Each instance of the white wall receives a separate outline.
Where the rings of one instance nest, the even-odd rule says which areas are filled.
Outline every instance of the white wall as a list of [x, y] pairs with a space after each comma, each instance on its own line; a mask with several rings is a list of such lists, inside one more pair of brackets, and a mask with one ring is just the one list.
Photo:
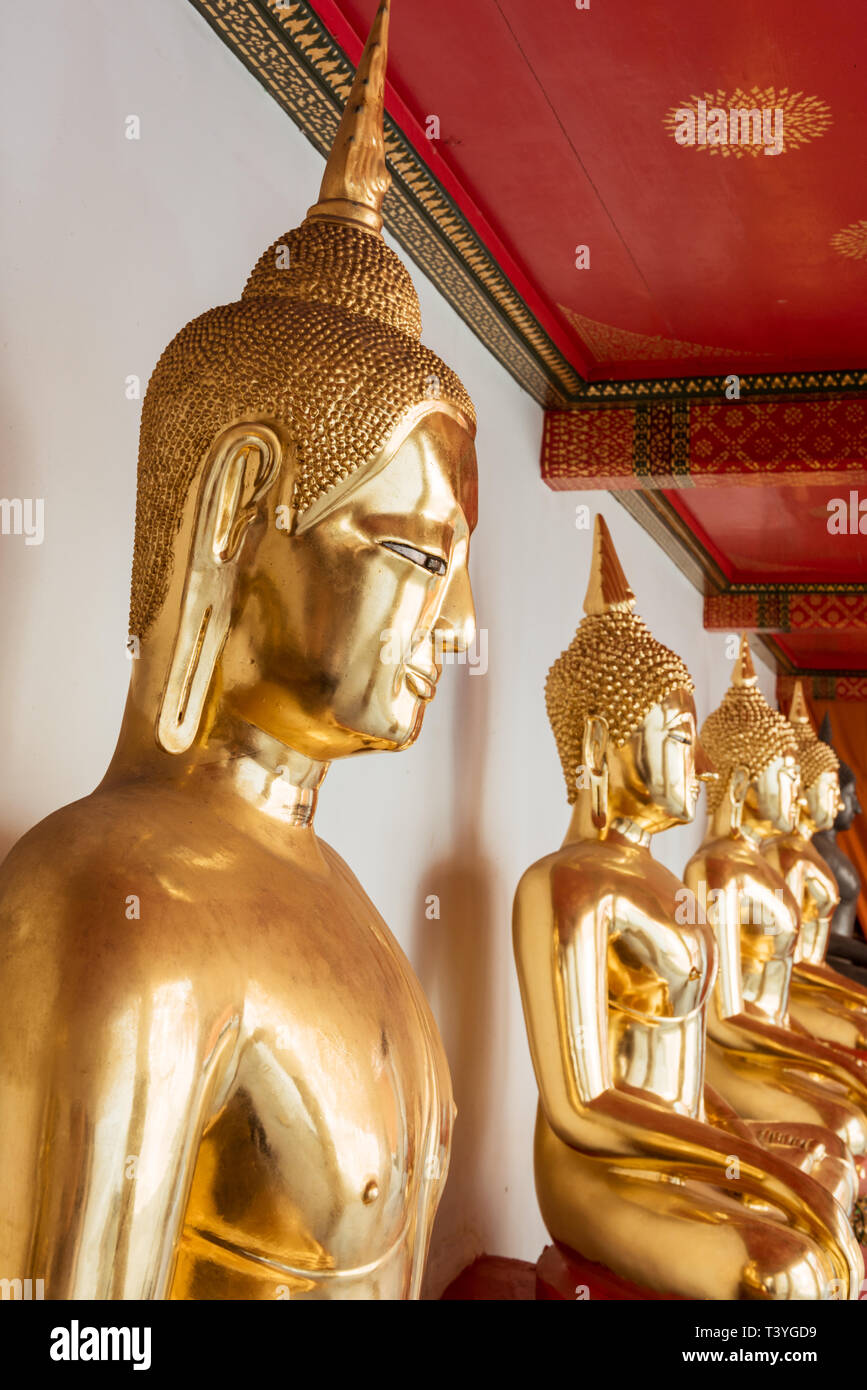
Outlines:
[[[207, 307], [236, 298], [261, 250], [301, 219], [318, 191], [322, 160], [271, 99], [183, 0], [92, 0], [85, 6], [45, 0], [38, 6], [5, 6], [2, 22], [7, 69], [2, 89], [6, 241], [4, 251], [0, 496], [45, 498], [45, 541], [29, 548], [20, 537], [0, 537], [0, 718], [0, 855], [37, 819], [94, 787], [113, 749], [129, 672], [125, 643], [140, 402], [125, 400], [124, 378], [136, 372], [144, 382], [163, 347], [183, 323]], [[430, 1286], [435, 1290], [481, 1250], [535, 1260], [546, 1240], [534, 1197], [531, 1152], [535, 1097], [510, 944], [510, 898], [524, 867], [560, 844], [567, 819], [565, 792], [543, 704], [544, 675], [580, 618], [589, 560], [590, 535], [574, 526], [578, 502], [602, 509], [650, 630], [685, 657], [695, 678], [701, 718], [720, 700], [729, 678], [722, 637], [703, 632], [701, 598], [631, 518], [606, 494], [551, 494], [538, 477], [541, 414], [413, 266], [424, 318], [424, 340], [458, 371], [475, 402], [479, 417], [480, 517], [471, 564], [480, 626], [489, 632], [489, 670], [473, 677], [465, 666], [447, 671], [417, 747], [401, 756], [361, 758], [333, 767], [323, 789], [318, 829], [349, 861], [412, 959], [434, 1006], [449, 1054], [460, 1113], [451, 1176], [434, 1239]], [[678, 872], [700, 837], [697, 824], [663, 836], [656, 852]], [[124, 139], [124, 120], [131, 112], [141, 117], [141, 141]], [[425, 920], [425, 898], [440, 897], [440, 920]], [[773, 678], [761, 667], [762, 685], [770, 697]]]

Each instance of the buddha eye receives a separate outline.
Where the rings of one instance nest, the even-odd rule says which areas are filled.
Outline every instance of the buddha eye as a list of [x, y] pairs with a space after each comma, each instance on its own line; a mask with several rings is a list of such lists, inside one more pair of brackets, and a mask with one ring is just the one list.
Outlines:
[[431, 573], [440, 576], [446, 575], [447, 565], [444, 559], [440, 556], [425, 552], [403, 543], [388, 541], [383, 541], [382, 545]]
[[679, 731], [670, 731], [669, 736], [672, 740], [686, 744], [690, 743], [692, 740], [690, 734]]

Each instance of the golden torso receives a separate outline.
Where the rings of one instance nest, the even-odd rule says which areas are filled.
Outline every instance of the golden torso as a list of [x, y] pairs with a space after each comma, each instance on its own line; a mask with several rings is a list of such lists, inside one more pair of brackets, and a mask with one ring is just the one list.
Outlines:
[[812, 1034], [836, 1045], [861, 1051], [867, 1050], [867, 991], [824, 964], [831, 919], [839, 897], [833, 874], [802, 828], [771, 840], [764, 849], [771, 864], [784, 878], [800, 908], [800, 930], [790, 994], [790, 1010], [792, 1017]]
[[[743, 998], [756, 1006], [769, 1018], [780, 1022], [785, 1017], [793, 961], [798, 934], [797, 902], [756, 846], [743, 836], [725, 836], [706, 841], [690, 860], [685, 872], [685, 880], [695, 893], [703, 882], [708, 902], [715, 893], [717, 908], [708, 908], [708, 916], [716, 918], [721, 964], [716, 995], [723, 1010], [729, 983], [728, 976], [739, 970]], [[737, 903], [737, 918], [730, 908]]]
[[[846, 1072], [844, 1059], [792, 1029], [788, 1016], [792, 964], [798, 935], [798, 914], [796, 900], [756, 845], [739, 832], [708, 838], [684, 870], [686, 883], [705, 901], [717, 935], [720, 969], [708, 1016], [707, 1081], [766, 1143], [770, 1135], [805, 1154], [818, 1137], [828, 1151], [831, 1134], [859, 1156], [867, 1150], [866, 1079]], [[815, 1167], [815, 1175], [830, 1186], [844, 1206], [855, 1197], [855, 1171], [836, 1154]]]
[[838, 896], [833, 874], [812, 844], [810, 838], [798, 831], [772, 838], [767, 844], [765, 851], [774, 868], [781, 873], [799, 905], [800, 913], [800, 933], [796, 958], [798, 963], [821, 964], [827, 943], [827, 926]]
[[[30, 896], [27, 916], [52, 923], [49, 933], [4, 943], [13, 978], [14, 1018], [6, 1084], [28, 1092], [28, 1108], [59, 1109], [54, 1133], [41, 1134], [41, 1189], [51, 1178], [45, 1148], [67, 1141], [81, 1150], [66, 1153], [66, 1166], [88, 1185], [107, 1184], [116, 1204], [154, 1202], [154, 1221], [165, 1220], [164, 1249], [149, 1262], [127, 1263], [120, 1248], [108, 1262], [96, 1253], [120, 1237], [114, 1203], [98, 1204], [64, 1240], [56, 1230], [41, 1256], [76, 1296], [206, 1298], [395, 1298], [417, 1294], [430, 1225], [447, 1166], [453, 1109], [447, 1066], [437, 1030], [409, 964], [349, 869], [309, 828], [279, 826], [265, 842], [182, 792], [139, 787], [98, 793], [49, 819], [24, 841], [5, 880], [7, 909], [36, 863], [42, 865], [41, 901]], [[100, 1069], [95, 1090], [84, 1075], [66, 1077], [58, 1106], [50, 1050], [35, 1067], [32, 1046], [59, 1035], [75, 1040], [94, 1028]], [[113, 1123], [126, 1156], [121, 1183], [104, 1132]], [[68, 1057], [71, 1067], [87, 1069], [92, 1057], [75, 1042]], [[87, 916], [66, 911], [63, 878]], [[28, 1221], [29, 1195], [18, 1182], [21, 1222]], [[67, 1125], [61, 1112], [68, 1101], [83, 1123]], [[172, 1089], [188, 1113], [175, 1127]], [[138, 898], [137, 916], [127, 917], [129, 894]]]
[[679, 881], [652, 857], [647, 848], [612, 838], [605, 842], [568, 846], [556, 858], [549, 877], [558, 922], [558, 948], [571, 968], [581, 969], [585, 930], [586, 896], [589, 888], [598, 922], [608, 941], [603, 945], [607, 967], [609, 1059], [615, 1084], [635, 1086], [692, 1115], [700, 1113], [705, 1009], [715, 956], [712, 930], [698, 923], [672, 931]]
[[[717, 955], [711, 928], [701, 923], [674, 925], [682, 883], [654, 860], [648, 848], [611, 836], [605, 841], [572, 842], [534, 865], [523, 876], [514, 901], [515, 950], [540, 1098], [535, 1140], [536, 1189], [543, 1218], [553, 1238], [645, 1287], [695, 1298], [814, 1297], [828, 1278], [816, 1247], [791, 1227], [770, 1193], [746, 1183], [753, 1199], [745, 1204], [728, 1168], [732, 1153], [742, 1153], [744, 1165], [755, 1164], [757, 1152], [737, 1134], [704, 1124], [705, 1012]], [[696, 1160], [684, 1176], [683, 1155], [689, 1150]], [[794, 1213], [799, 1199], [787, 1197], [782, 1209]]]

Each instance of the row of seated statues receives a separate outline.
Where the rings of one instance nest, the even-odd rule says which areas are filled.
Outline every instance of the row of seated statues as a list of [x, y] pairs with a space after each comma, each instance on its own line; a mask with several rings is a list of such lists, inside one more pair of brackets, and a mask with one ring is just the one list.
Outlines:
[[[314, 207], [260, 256], [239, 299], [197, 317], [170, 342], [152, 374], [142, 411], [130, 619], [132, 678], [116, 751], [101, 784], [24, 835], [0, 868], [0, 1268], [6, 1281], [40, 1280], [47, 1299], [400, 1299], [420, 1297], [433, 1221], [447, 1176], [455, 1110], [446, 1052], [412, 967], [352, 871], [313, 828], [319, 794], [331, 761], [372, 751], [401, 751], [416, 741], [447, 657], [473, 642], [475, 616], [467, 562], [477, 509], [474, 406], [454, 372], [422, 344], [419, 302], [406, 268], [381, 236], [388, 177], [382, 124], [389, 3], [382, 0], [360, 63]], [[830, 967], [825, 957], [839, 890], [813, 836], [830, 833], [839, 809], [838, 759], [813, 731], [800, 691], [785, 718], [763, 700], [744, 639], [728, 694], [699, 731], [688, 668], [643, 625], [604, 522], [597, 517], [585, 618], [548, 677], [546, 696], [573, 813], [563, 846], [523, 874], [514, 903], [514, 947], [539, 1101], [534, 1150], [538, 1203], [557, 1249], [580, 1271], [604, 1271], [627, 1298], [857, 1299], [865, 1271], [856, 1227], [867, 1176], [867, 988]], [[652, 837], [695, 818], [701, 781], [708, 782], [708, 832], [679, 879], [653, 859]]]
[[[725, 699], [697, 730], [691, 676], [680, 658], [656, 641], [641, 620], [603, 518], [597, 517], [584, 620], [549, 673], [545, 696], [573, 810], [563, 846], [526, 871], [514, 897], [514, 946], [539, 1097], [535, 1144], [536, 1185], [543, 1216], [554, 1241], [577, 1257], [576, 1270], [600, 1267], [632, 1285], [630, 1296], [729, 1299], [858, 1297], [861, 1285], [860, 1208], [867, 1168], [867, 990], [827, 966], [825, 955], [839, 895], [834, 875], [811, 841], [834, 824], [841, 807], [838, 758], [812, 728], [799, 682], [788, 718], [773, 710], [760, 692], [745, 636]], [[653, 836], [694, 819], [701, 782], [709, 784], [705, 838], [679, 879], [652, 858]]]

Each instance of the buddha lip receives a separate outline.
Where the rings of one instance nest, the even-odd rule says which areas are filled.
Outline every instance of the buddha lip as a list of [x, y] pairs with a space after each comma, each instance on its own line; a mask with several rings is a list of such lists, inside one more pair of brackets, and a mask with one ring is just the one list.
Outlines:
[[408, 665], [405, 669], [406, 683], [417, 697], [424, 700], [431, 700], [435, 693], [436, 680]]

